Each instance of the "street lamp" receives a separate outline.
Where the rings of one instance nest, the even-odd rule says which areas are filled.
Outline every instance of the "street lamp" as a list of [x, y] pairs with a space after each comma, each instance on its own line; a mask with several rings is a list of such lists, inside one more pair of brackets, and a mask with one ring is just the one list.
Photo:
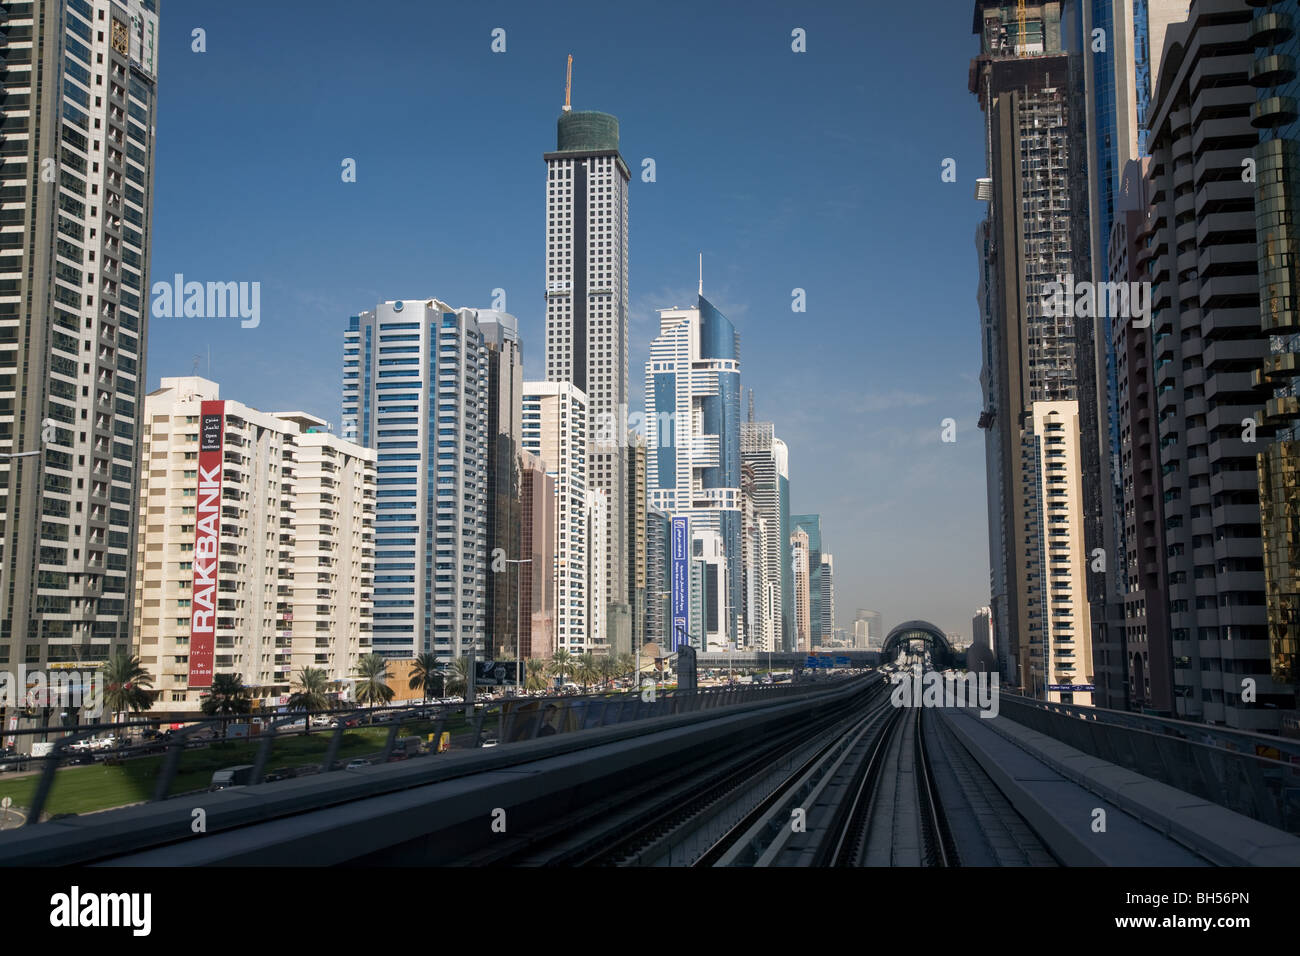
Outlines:
[[[522, 689], [523, 675], [519, 668], [523, 666], [522, 655], [521, 606], [522, 608], [521, 594], [522, 569], [517, 569], [516, 574], [517, 590], [516, 601], [516, 696], [521, 696]], [[516, 565], [529, 564], [534, 560], [530, 557], [523, 559], [503, 559], [504, 563]]]

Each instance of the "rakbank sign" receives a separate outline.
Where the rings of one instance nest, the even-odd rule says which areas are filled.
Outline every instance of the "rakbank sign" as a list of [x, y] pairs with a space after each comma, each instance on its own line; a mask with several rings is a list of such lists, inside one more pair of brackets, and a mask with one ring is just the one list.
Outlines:
[[189, 659], [189, 686], [203, 688], [212, 686], [215, 639], [217, 579], [220, 533], [220, 511], [224, 423], [224, 401], [203, 401], [201, 405], [200, 442], [197, 479], [196, 534], [194, 551]]

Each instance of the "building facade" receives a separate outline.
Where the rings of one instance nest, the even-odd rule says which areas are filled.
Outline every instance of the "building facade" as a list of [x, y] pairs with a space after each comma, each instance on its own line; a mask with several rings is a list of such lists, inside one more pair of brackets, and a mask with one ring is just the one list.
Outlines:
[[[489, 356], [476, 309], [455, 309], [436, 299], [388, 301], [352, 317], [344, 338], [342, 436], [377, 451], [374, 651], [391, 658], [409, 658], [428, 652], [446, 662], [486, 646], [486, 576], [488, 572]], [[490, 313], [491, 320], [500, 324], [501, 313]]]
[[6, 6], [3, 42], [5, 100], [0, 182], [5, 196], [0, 231], [0, 666], [104, 662], [131, 641], [137, 528], [135, 521], [144, 392], [143, 371], [150, 313], [149, 286], [157, 86], [158, 8], [154, 0], [38, 0]]
[[372, 552], [374, 539], [375, 453], [325, 432], [323, 421], [299, 412], [269, 414], [221, 397], [216, 382], [193, 378], [163, 378], [161, 388], [147, 396], [143, 448], [145, 464], [137, 508], [141, 544], [136, 557], [133, 642], [145, 668], [155, 677], [159, 711], [195, 714], [216, 673], [239, 674], [260, 708], [286, 704], [297, 670], [306, 665], [323, 669], [332, 680], [352, 674], [359, 656], [371, 651]]
[[[520, 487], [520, 452], [523, 370], [522, 351], [515, 316], [490, 310], [474, 310], [485, 350], [487, 387], [486, 422], [486, 541], [489, 573], [485, 576], [486, 646], [498, 659], [517, 659], [519, 644], [516, 634], [522, 616], [517, 606], [518, 594], [514, 574], [502, 571], [503, 559], [514, 562], [526, 556], [521, 544]], [[518, 567], [506, 563], [505, 568], [512, 572]]]
[[522, 443], [524, 450], [543, 461], [554, 488], [555, 562], [552, 570], [555, 607], [554, 651], [562, 649], [573, 654], [582, 654], [596, 645], [589, 629], [588, 585], [587, 470], [587, 400], [584, 393], [571, 384], [559, 382], [525, 382], [522, 415]]
[[752, 467], [754, 476], [754, 497], [764, 524], [769, 580], [774, 586], [772, 615], [775, 651], [793, 651], [797, 640], [794, 618], [793, 577], [790, 537], [793, 528], [790, 517], [788, 450], [786, 444], [775, 436], [773, 423], [748, 421], [740, 424], [742, 461]]
[[[602, 602], [611, 608], [629, 606], [626, 512], [628, 477], [626, 437], [628, 418], [628, 169], [619, 152], [619, 125], [615, 116], [593, 111], [570, 111], [567, 104], [557, 123], [557, 150], [544, 154], [547, 170], [546, 227], [546, 380], [570, 384], [586, 397], [592, 430], [585, 455], [590, 487], [602, 493], [606, 507], [603, 541], [592, 540], [589, 546], [603, 550], [600, 561], [605, 578]], [[606, 642], [606, 635], [584, 632], [583, 640]]]
[[[1258, 377], [1271, 343], [1260, 321], [1260, 286], [1255, 240], [1255, 184], [1244, 181], [1242, 160], [1255, 151], [1264, 117], [1252, 83], [1252, 10], [1246, 4], [1221, 0], [1195, 0], [1187, 22], [1171, 26], [1150, 112], [1150, 234], [1146, 239], [1152, 306], [1152, 333], [1164, 514], [1165, 556], [1176, 716], [1251, 730], [1274, 730], [1291, 696], [1271, 678], [1260, 520], [1260, 491], [1256, 457], [1272, 426], [1256, 426], [1255, 416], [1272, 396]], [[1258, 684], [1254, 701], [1243, 694], [1243, 680], [1250, 677]]]
[[811, 601], [811, 586], [809, 570], [810, 550], [809, 537], [805, 528], [798, 527], [790, 537], [793, 580], [794, 612], [796, 627], [796, 651], [805, 653], [812, 650]]
[[556, 510], [555, 478], [548, 473], [546, 463], [528, 451], [520, 451], [520, 551], [528, 564], [515, 567], [514, 572], [523, 576], [516, 583], [520, 590], [520, 606], [523, 658], [549, 659], [553, 655], [555, 622]]
[[695, 308], [660, 310], [660, 334], [651, 342], [646, 371], [647, 440], [648, 446], [647, 493], [651, 505], [674, 516], [688, 517], [693, 534], [711, 530], [719, 536], [728, 569], [724, 602], [729, 610], [724, 626], [728, 640], [736, 641], [738, 613], [742, 606], [740, 392], [739, 336], [733, 325], [700, 294]]

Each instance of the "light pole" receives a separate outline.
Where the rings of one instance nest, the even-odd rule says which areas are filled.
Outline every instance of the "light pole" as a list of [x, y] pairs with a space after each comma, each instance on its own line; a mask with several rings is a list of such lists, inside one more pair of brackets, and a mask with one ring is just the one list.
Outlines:
[[[516, 668], [522, 667], [522, 647], [521, 614], [522, 604], [521, 597], [522, 567], [516, 570], [517, 593], [516, 598], [516, 660], [515, 664]], [[521, 696], [523, 677], [522, 671], [516, 669], [516, 696]], [[533, 560], [532, 557], [523, 559], [503, 559], [505, 563], [514, 565], [531, 564]]]

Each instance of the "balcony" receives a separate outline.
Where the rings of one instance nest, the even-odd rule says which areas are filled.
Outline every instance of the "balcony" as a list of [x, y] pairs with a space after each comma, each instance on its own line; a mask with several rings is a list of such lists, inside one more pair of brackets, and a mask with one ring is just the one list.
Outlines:
[[1269, 12], [1257, 17], [1252, 21], [1251, 30], [1251, 38], [1256, 48], [1264, 48], [1279, 45], [1294, 36], [1294, 29], [1291, 16], [1283, 12]]
[[1251, 125], [1258, 129], [1271, 129], [1294, 122], [1300, 115], [1295, 98], [1288, 96], [1274, 96], [1257, 101], [1251, 108]]
[[1296, 65], [1294, 57], [1286, 54], [1273, 54], [1259, 57], [1252, 63], [1249, 74], [1249, 80], [1252, 85], [1261, 88], [1278, 86], [1288, 83], [1296, 78]]

